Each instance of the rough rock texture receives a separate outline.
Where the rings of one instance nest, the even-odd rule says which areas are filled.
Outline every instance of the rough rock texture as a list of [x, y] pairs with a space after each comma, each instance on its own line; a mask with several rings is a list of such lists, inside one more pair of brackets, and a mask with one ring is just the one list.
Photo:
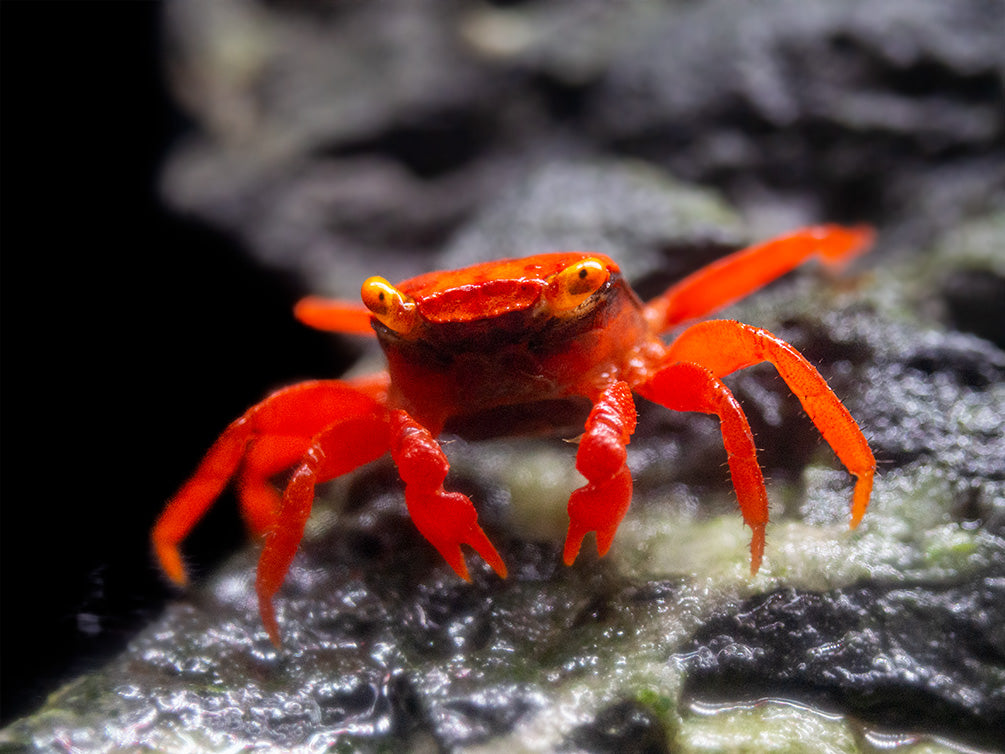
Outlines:
[[173, 205], [235, 233], [258, 258], [297, 274], [316, 292], [352, 296], [365, 275], [401, 277], [429, 266], [584, 245], [617, 257], [644, 296], [757, 234], [813, 219], [865, 219], [879, 224], [881, 248], [843, 278], [829, 279], [808, 267], [724, 313], [779, 333], [816, 363], [869, 436], [880, 466], [871, 508], [857, 531], [846, 530], [851, 482], [770, 366], [730, 377], [756, 433], [773, 506], [765, 562], [756, 579], [749, 576], [747, 532], [736, 512], [715, 420], [640, 405], [640, 428], [628, 451], [637, 493], [609, 556], [600, 561], [586, 548], [574, 568], [559, 563], [568, 493], [579, 484], [569, 444], [550, 439], [448, 443], [452, 488], [471, 494], [512, 572], [503, 582], [472, 557], [473, 583], [461, 583], [410, 526], [391, 464], [383, 460], [333, 484], [316, 508], [302, 549], [276, 602], [285, 645], [277, 652], [261, 628], [252, 591], [255, 553], [249, 549], [174, 603], [112, 663], [59, 689], [41, 710], [0, 732], [0, 745], [83, 751], [273, 748], [306, 751], [801, 751], [824, 752], [1005, 750], [1005, 339], [1002, 332], [1005, 273], [1005, 49], [996, 38], [1005, 18], [1003, 3], [878, 2], [622, 3], [545, 0], [517, 3], [328, 3], [175, 0], [166, 6], [176, 89], [201, 126], [165, 165], [164, 192]]
[[[990, 745], [999, 742], [1005, 710], [1005, 668], [1002, 664], [1005, 634], [1005, 579], [997, 571], [979, 578], [976, 592], [972, 584], [910, 583], [872, 583], [819, 593], [785, 589], [751, 598], [727, 614], [706, 621], [691, 640], [679, 649], [687, 676], [684, 695], [731, 700], [738, 686], [754, 696], [795, 698], [833, 712], [847, 712], [890, 728], [918, 729], [950, 736], [965, 729], [969, 740]], [[918, 716], [924, 709], [926, 720], [919, 727]]]
[[1001, 0], [971, 0], [948, 6], [938, 0], [751, 2], [740, 9], [727, 0], [686, 3], [544, 0], [498, 5], [439, 2], [388, 4], [218, 2], [209, 10], [195, 0], [175, 0], [166, 7], [175, 52], [170, 61], [180, 98], [205, 128], [178, 149], [166, 169], [164, 187], [170, 202], [236, 233], [261, 260], [299, 273], [315, 291], [356, 295], [349, 283], [373, 270], [356, 268], [379, 253], [400, 277], [424, 269], [465, 217], [545, 161], [611, 154], [637, 156], [684, 179], [720, 188], [762, 235], [819, 219], [879, 222], [889, 251], [910, 249], [988, 205], [1005, 187], [1005, 52], [999, 42], [1005, 7]]

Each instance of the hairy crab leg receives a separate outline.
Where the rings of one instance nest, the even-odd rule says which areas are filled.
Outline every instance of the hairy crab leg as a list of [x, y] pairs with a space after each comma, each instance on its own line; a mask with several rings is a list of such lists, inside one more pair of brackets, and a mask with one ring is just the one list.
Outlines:
[[699, 363], [719, 377], [760, 362], [770, 362], [778, 371], [824, 438], [850, 473], [857, 478], [854, 490], [850, 526], [856, 528], [865, 513], [870, 497], [875, 469], [875, 458], [860, 428], [817, 370], [792, 346], [764, 329], [729, 320], [714, 320], [691, 325], [668, 347], [667, 358], [671, 361], [685, 361]]
[[260, 436], [248, 443], [245, 454], [236, 475], [236, 489], [242, 515], [249, 530], [255, 537], [261, 537], [275, 525], [280, 511], [282, 496], [272, 482], [272, 478], [295, 465], [305, 454], [310, 446], [310, 437]]
[[188, 576], [180, 554], [179, 545], [226, 487], [240, 464], [247, 445], [254, 434], [251, 420], [245, 415], [231, 423], [209, 449], [193, 475], [168, 503], [156, 522], [151, 535], [154, 552], [161, 568], [171, 581], [180, 586], [188, 583]]
[[[156, 557], [165, 573], [176, 584], [185, 585], [187, 577], [179, 550], [180, 544], [238, 472], [252, 443], [259, 439], [267, 446], [270, 438], [286, 438], [305, 443], [323, 428], [341, 417], [365, 414], [372, 411], [387, 381], [385, 377], [355, 382], [332, 380], [305, 382], [273, 393], [230, 424], [210, 448], [191, 477], [168, 503], [154, 526], [151, 537]], [[271, 517], [268, 512], [256, 509], [247, 511], [246, 516], [253, 526], [267, 527]], [[253, 488], [258, 482], [253, 472], [247, 481]], [[261, 468], [265, 462], [260, 460], [254, 465]]]
[[[268, 434], [257, 436], [249, 443], [237, 474], [237, 491], [242, 514], [249, 529], [256, 536], [261, 536], [275, 524], [281, 505], [281, 496], [272, 482], [273, 477], [293, 467], [306, 453], [312, 442], [312, 437]], [[353, 389], [372, 397], [379, 402], [383, 401], [387, 388], [387, 375], [380, 374], [346, 381]]]
[[568, 508], [570, 521], [562, 559], [568, 566], [574, 562], [581, 548], [583, 539], [588, 532], [595, 531], [598, 554], [603, 557], [609, 549], [617, 529], [629, 506], [632, 495], [632, 479], [626, 464], [626, 447], [636, 426], [636, 409], [630, 387], [623, 381], [613, 382], [600, 396], [589, 414], [577, 453], [576, 468], [587, 480], [587, 484], [574, 491], [570, 497]]
[[261, 616], [267, 632], [274, 645], [280, 646], [280, 635], [272, 599], [285, 579], [303, 536], [304, 527], [312, 509], [316, 485], [337, 477], [378, 458], [387, 452], [390, 442], [387, 411], [381, 406], [374, 404], [369, 415], [354, 416], [333, 424], [314, 437], [286, 486], [275, 525], [267, 532], [257, 571], [256, 588]]
[[762, 472], [757, 460], [753, 435], [741, 406], [729, 388], [710, 371], [697, 363], [678, 362], [670, 364], [660, 370], [644, 384], [637, 387], [638, 392], [646, 398], [675, 411], [692, 411], [713, 414], [718, 417], [733, 485], [745, 523], [752, 529], [751, 552], [751, 574], [756, 574], [762, 561], [765, 541], [765, 528], [768, 521], [768, 500]]
[[449, 463], [439, 444], [429, 431], [413, 419], [403, 409], [391, 412], [391, 455], [405, 484], [405, 498], [410, 517], [419, 531], [440, 553], [457, 574], [465, 580], [471, 581], [460, 545], [465, 544], [475, 550], [501, 578], [506, 578], [507, 570], [502, 559], [477, 522], [477, 513], [469, 498], [463, 494], [446, 492], [442, 486], [449, 469]]
[[804, 228], [735, 252], [700, 269], [680, 281], [646, 305], [646, 317], [654, 331], [663, 332], [679, 324], [704, 317], [742, 298], [791, 270], [812, 256], [817, 255], [829, 266], [840, 267], [867, 249], [873, 241], [874, 232], [866, 227], [849, 228], [835, 225], [825, 225]]

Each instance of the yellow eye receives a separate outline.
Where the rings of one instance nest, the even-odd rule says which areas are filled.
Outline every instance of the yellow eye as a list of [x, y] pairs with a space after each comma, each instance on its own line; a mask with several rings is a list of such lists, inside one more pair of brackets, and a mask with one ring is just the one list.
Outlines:
[[400, 334], [406, 334], [415, 326], [417, 314], [415, 304], [412, 300], [393, 286], [384, 278], [375, 276], [367, 279], [362, 285], [361, 297], [364, 304], [380, 322], [392, 330]]
[[586, 258], [567, 267], [553, 276], [546, 287], [545, 297], [554, 313], [568, 312], [579, 306], [606, 283], [609, 277], [609, 273], [604, 263], [597, 258]]

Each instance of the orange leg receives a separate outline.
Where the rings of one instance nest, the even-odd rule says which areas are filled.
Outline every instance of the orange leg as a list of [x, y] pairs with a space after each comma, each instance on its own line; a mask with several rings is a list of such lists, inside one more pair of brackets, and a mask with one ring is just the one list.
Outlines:
[[477, 513], [469, 498], [461, 493], [448, 493], [443, 488], [443, 482], [449, 470], [448, 460], [433, 435], [404, 411], [398, 410], [391, 413], [391, 453], [405, 487], [406, 504], [411, 518], [419, 531], [440, 553], [457, 574], [464, 579], [471, 581], [460, 545], [465, 544], [473, 549], [504, 579], [507, 574], [505, 564], [477, 522]]
[[851, 474], [857, 477], [852, 503], [851, 526], [856, 527], [865, 513], [871, 492], [876, 461], [862, 432], [848, 411], [835, 395], [817, 370], [791, 346], [766, 330], [732, 321], [714, 320], [690, 326], [668, 347], [667, 357], [669, 361], [685, 361], [701, 364], [717, 376], [721, 377], [748, 366], [765, 361], [774, 365], [825, 439]]
[[[242, 514], [251, 532], [257, 536], [262, 536], [274, 525], [279, 514], [281, 497], [271, 480], [278, 474], [291, 468], [304, 456], [311, 444], [310, 437], [269, 435], [256, 437], [248, 446], [237, 476], [237, 491]], [[346, 381], [346, 385], [381, 402], [386, 402], [388, 379], [386, 372]], [[306, 406], [302, 409], [313, 414], [317, 411], [311, 406]], [[315, 416], [320, 421], [327, 421], [325, 416]]]
[[755, 575], [760, 566], [764, 549], [766, 524], [768, 520], [768, 503], [763, 475], [757, 460], [753, 436], [744, 412], [732, 392], [710, 371], [697, 363], [670, 363], [637, 389], [646, 398], [677, 411], [696, 411], [718, 416], [733, 484], [744, 520], [753, 532], [751, 543], [751, 573]]
[[305, 455], [310, 445], [310, 438], [265, 436], [256, 438], [248, 444], [236, 478], [236, 489], [242, 515], [249, 530], [256, 537], [264, 536], [277, 522], [281, 505], [281, 496], [272, 482], [273, 477], [290, 468]]
[[585, 536], [589, 531], [596, 531], [596, 542], [599, 555], [604, 556], [610, 547], [617, 529], [629, 506], [632, 494], [632, 479], [626, 464], [626, 447], [636, 426], [636, 410], [630, 387], [624, 382], [615, 382], [602, 393], [590, 412], [577, 454], [576, 468], [589, 482], [572, 493], [568, 506], [570, 521], [562, 560], [569, 566], [575, 561]]
[[[239, 470], [251, 446], [251, 461], [242, 482], [245, 517], [254, 531], [268, 528], [275, 515], [276, 499], [263, 493], [264, 477], [291, 465], [297, 459], [289, 457], [289, 448], [302, 444], [305, 450], [312, 436], [342, 417], [372, 414], [378, 407], [379, 385], [367, 383], [356, 384], [331, 380], [303, 383], [275, 392], [232, 423], [211, 447], [192, 476], [169, 502], [154, 526], [152, 540], [156, 556], [162, 568], [171, 580], [182, 586], [188, 581], [179, 551], [180, 544]], [[276, 451], [286, 445], [282, 460], [291, 462], [277, 468], [274, 458], [268, 461], [264, 457], [269, 449]]]
[[739, 251], [720, 259], [684, 278], [646, 306], [646, 317], [655, 331], [663, 332], [679, 324], [704, 317], [746, 296], [794, 268], [815, 254], [830, 266], [841, 266], [868, 248], [874, 237], [873, 231], [866, 227], [847, 228], [833, 225], [804, 228]]
[[371, 312], [359, 303], [326, 299], [314, 296], [307, 296], [296, 303], [293, 315], [302, 323], [315, 329], [327, 331], [361, 335], [373, 337], [375, 333], [371, 324]]
[[276, 646], [280, 646], [280, 636], [272, 599], [284, 580], [301, 541], [305, 524], [311, 512], [316, 485], [335, 478], [377, 458], [387, 452], [390, 439], [387, 412], [380, 406], [374, 405], [369, 415], [356, 416], [337, 421], [315, 436], [291, 476], [283, 495], [275, 525], [267, 532], [257, 571], [256, 589], [261, 617], [271, 640]]

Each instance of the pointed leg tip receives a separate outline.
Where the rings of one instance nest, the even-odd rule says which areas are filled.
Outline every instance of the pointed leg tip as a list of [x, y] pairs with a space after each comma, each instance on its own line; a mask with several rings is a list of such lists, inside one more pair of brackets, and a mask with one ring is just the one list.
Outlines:
[[[489, 556], [479, 551], [478, 553], [482, 558], [492, 569], [496, 575], [503, 579], [508, 578], [508, 571], [506, 565], [498, 554], [493, 557]], [[448, 560], [448, 563], [457, 575], [466, 582], [472, 583], [473, 579], [462, 556], [455, 562]]]
[[596, 543], [598, 555], [600, 558], [606, 556], [612, 546], [615, 534], [615, 531], [606, 532], [598, 530], [596, 533]]
[[583, 539], [588, 532], [575, 530], [570, 527], [563, 550], [563, 561], [566, 566], [570, 566], [574, 564], [581, 550]]
[[506, 578], [508, 574], [506, 566], [502, 558], [481, 527], [475, 524], [474, 529], [465, 540], [464, 543], [470, 546], [493, 570], [500, 578]]
[[867, 474], [863, 474], [858, 477], [853, 493], [852, 509], [851, 513], [850, 528], [855, 530], [861, 522], [866, 512], [871, 495], [873, 483], [873, 472]]
[[751, 561], [750, 573], [752, 577], [756, 576], [762, 564], [765, 545], [765, 525], [753, 526], [753, 534], [750, 545]]
[[467, 582], [472, 580], [459, 544], [454, 543], [450, 545], [444, 545], [436, 544], [434, 545], [446, 562], [459, 578]]
[[849, 229], [854, 235], [857, 246], [861, 247], [862, 251], [866, 250], [874, 243], [876, 236], [876, 230], [871, 226], [865, 224], [853, 226]]
[[187, 572], [179, 561], [178, 565], [170, 568], [165, 566], [165, 572], [170, 581], [176, 586], [180, 588], [186, 588], [189, 584], [189, 577]]
[[157, 559], [162, 571], [172, 583], [179, 587], [186, 587], [189, 582], [188, 575], [181, 558], [180, 552], [177, 547], [155, 543], [155, 551]]
[[259, 596], [259, 611], [263, 625], [271, 642], [277, 649], [281, 649], [282, 645], [281, 636], [279, 627], [272, 602], [270, 598], [264, 598]]
[[500, 578], [505, 579], [508, 575], [508, 571], [504, 561], [493, 547], [490, 552], [477, 551], [482, 558], [493, 570]]
[[817, 228], [817, 235], [824, 243], [822, 250], [822, 260], [827, 266], [839, 271], [845, 267], [854, 259], [869, 250], [873, 245], [875, 238], [875, 230], [870, 226], [865, 225], [851, 226], [826, 225]]
[[581, 549], [581, 541], [573, 545], [567, 544], [563, 551], [563, 563], [567, 566], [572, 566], [578, 557]]

